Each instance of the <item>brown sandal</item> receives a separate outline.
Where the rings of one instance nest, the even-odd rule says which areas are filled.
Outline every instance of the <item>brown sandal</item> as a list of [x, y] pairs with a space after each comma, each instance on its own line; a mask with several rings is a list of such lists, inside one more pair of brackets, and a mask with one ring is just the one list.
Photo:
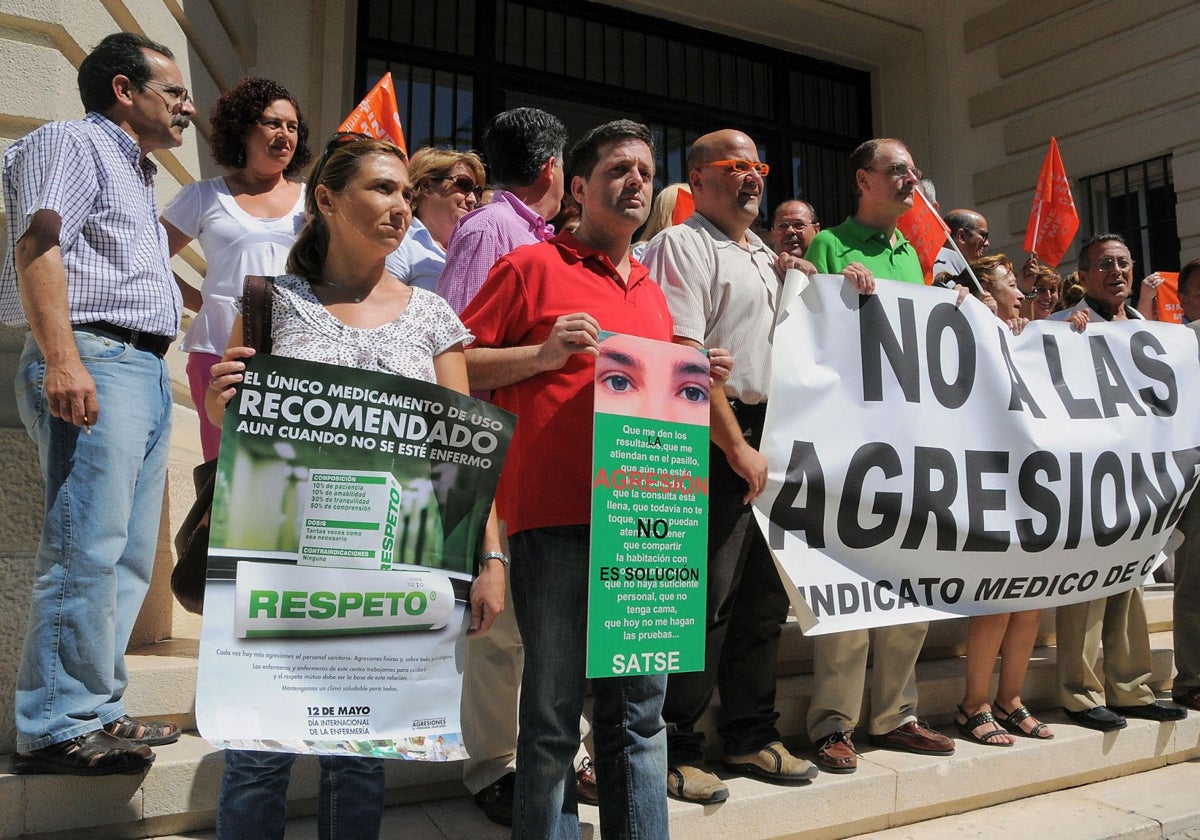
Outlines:
[[155, 756], [148, 746], [134, 744], [116, 737], [102, 730], [97, 730], [36, 750], [17, 754], [13, 760], [13, 772], [17, 774], [43, 774], [98, 775], [139, 773], [153, 763]]
[[[996, 720], [1006, 729], [1013, 734], [1038, 740], [1048, 740], [1055, 737], [1046, 723], [1038, 721], [1026, 706], [1022, 705], [1008, 713], [997, 702], [993, 707]], [[1036, 724], [1028, 731], [1021, 727], [1021, 723], [1028, 719], [1033, 720]]]
[[104, 731], [113, 736], [136, 744], [150, 746], [160, 746], [176, 742], [180, 737], [182, 729], [170, 723], [157, 721], [142, 721], [124, 715], [103, 726]]

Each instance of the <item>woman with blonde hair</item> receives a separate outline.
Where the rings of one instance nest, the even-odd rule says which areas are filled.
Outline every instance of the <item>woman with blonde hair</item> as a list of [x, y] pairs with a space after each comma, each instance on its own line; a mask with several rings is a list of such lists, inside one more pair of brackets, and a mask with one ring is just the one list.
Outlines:
[[409, 162], [408, 169], [413, 191], [412, 222], [400, 246], [387, 260], [387, 270], [409, 285], [434, 291], [445, 264], [447, 246], [458, 221], [479, 204], [486, 178], [483, 162], [476, 153], [426, 147], [415, 153]]
[[690, 216], [694, 208], [690, 187], [687, 183], [673, 183], [663, 188], [652, 202], [651, 210], [639, 239], [632, 247], [632, 253], [635, 259], [640, 259], [651, 239], [661, 231], [678, 223]]
[[[1012, 746], [1015, 742], [1010, 733], [1038, 739], [1048, 739], [1054, 736], [1047, 725], [1037, 720], [1023, 703], [1020, 695], [1040, 624], [1040, 610], [1025, 610], [1020, 612], [975, 616], [971, 617], [968, 629], [966, 661], [966, 691], [955, 718], [956, 727], [962, 735], [980, 744], [996, 746]], [[978, 279], [988, 307], [1017, 334], [1029, 321], [1020, 314], [1024, 297], [1019, 287], [1011, 262], [1002, 254], [993, 254], [971, 263], [970, 268]], [[997, 656], [1001, 658], [1000, 675], [994, 702], [989, 703], [990, 683]], [[965, 272], [957, 278], [959, 283], [968, 284], [970, 279]]]

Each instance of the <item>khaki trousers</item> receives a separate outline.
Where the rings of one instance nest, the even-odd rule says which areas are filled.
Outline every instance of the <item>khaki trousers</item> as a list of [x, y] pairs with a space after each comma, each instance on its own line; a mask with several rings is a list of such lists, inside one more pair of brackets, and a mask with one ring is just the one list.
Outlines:
[[463, 782], [473, 795], [516, 769], [516, 747], [518, 731], [518, 694], [524, 663], [524, 650], [517, 626], [506, 569], [505, 610], [496, 619], [489, 631], [481, 636], [467, 640], [460, 711], [463, 740], [470, 757], [463, 762]]
[[881, 628], [851, 631], [814, 637], [814, 688], [807, 719], [808, 736], [815, 743], [837, 732], [854, 730], [863, 704], [869, 646], [874, 643], [870, 690], [871, 712], [868, 725], [869, 734], [884, 734], [915, 719], [918, 696], [915, 665], [928, 629], [928, 623], [921, 622]]
[[[1154, 694], [1147, 684], [1152, 666], [1147, 623], [1141, 591], [1139, 587], [1130, 591], [1087, 602], [1058, 607], [1056, 611], [1057, 667], [1062, 706], [1070, 711], [1081, 711], [1102, 705], [1119, 706], [1143, 705], [1154, 701]], [[1103, 649], [1103, 678], [1095, 671], [1102, 645]]]
[[1176, 526], [1184, 535], [1184, 541], [1174, 554], [1175, 568], [1173, 614], [1174, 653], [1177, 672], [1174, 682], [1173, 693], [1178, 696], [1200, 687], [1200, 489], [1193, 496]]

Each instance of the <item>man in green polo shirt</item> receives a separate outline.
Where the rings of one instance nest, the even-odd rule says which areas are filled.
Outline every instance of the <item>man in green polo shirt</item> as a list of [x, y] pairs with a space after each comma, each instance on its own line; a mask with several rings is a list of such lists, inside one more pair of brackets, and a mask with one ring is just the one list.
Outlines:
[[[814, 689], [806, 722], [811, 741], [818, 747], [817, 764], [826, 772], [849, 773], [857, 768], [857, 753], [850, 738], [862, 706], [869, 645], [875, 647], [870, 689], [871, 709], [868, 725], [869, 741], [876, 746], [922, 754], [947, 755], [954, 751], [954, 740], [923, 726], [916, 716], [917, 693], [915, 664], [927, 631], [926, 622], [816, 636], [814, 641]], [[842, 274], [863, 294], [873, 294], [876, 278], [923, 284], [924, 280], [916, 252], [896, 227], [898, 219], [913, 204], [913, 192], [922, 176], [903, 143], [893, 139], [873, 139], [856, 148], [850, 159], [859, 201], [855, 215], [834, 228], [823, 230], [814, 238], [805, 255], [822, 274]]]
[[875, 277], [922, 284], [924, 280], [916, 252], [897, 227], [897, 221], [913, 204], [913, 192], [923, 174], [915, 167], [909, 150], [899, 140], [883, 138], [866, 141], [852, 153], [850, 161], [855, 180], [858, 207], [854, 215], [838, 226], [823, 230], [814, 237], [805, 256], [823, 274], [845, 273], [863, 294], [873, 293]]

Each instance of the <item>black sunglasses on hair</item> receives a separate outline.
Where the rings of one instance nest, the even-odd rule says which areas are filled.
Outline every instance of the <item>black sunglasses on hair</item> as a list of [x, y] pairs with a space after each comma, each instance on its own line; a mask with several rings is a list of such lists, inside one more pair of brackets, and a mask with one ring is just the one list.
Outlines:
[[368, 135], [356, 132], [344, 132], [340, 131], [333, 134], [312, 172], [310, 179], [314, 185], [318, 182], [319, 176], [328, 160], [334, 151], [341, 146], [350, 142], [373, 139]]

